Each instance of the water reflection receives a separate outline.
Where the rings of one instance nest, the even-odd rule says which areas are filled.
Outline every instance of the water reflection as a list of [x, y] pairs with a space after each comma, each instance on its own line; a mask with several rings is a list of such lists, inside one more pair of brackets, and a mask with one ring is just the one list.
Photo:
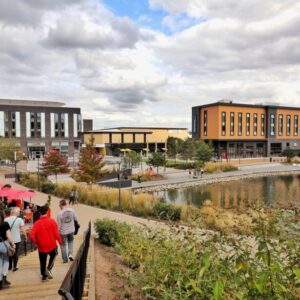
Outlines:
[[184, 203], [201, 207], [205, 200], [211, 200], [216, 205], [225, 208], [236, 208], [243, 209], [249, 207], [257, 206], [263, 204], [269, 206], [271, 205], [283, 207], [293, 205], [300, 205], [300, 175], [290, 175], [286, 176], [274, 176], [236, 181], [225, 183], [213, 184], [205, 186], [199, 186], [187, 188], [164, 191], [155, 194], [169, 202], [181, 204]]

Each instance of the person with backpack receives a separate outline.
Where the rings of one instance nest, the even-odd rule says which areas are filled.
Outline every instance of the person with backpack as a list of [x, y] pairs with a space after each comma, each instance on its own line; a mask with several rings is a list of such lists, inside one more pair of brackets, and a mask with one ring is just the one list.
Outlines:
[[20, 208], [18, 207], [14, 207], [11, 212], [11, 216], [10, 216], [4, 219], [9, 225], [13, 240], [16, 247], [15, 252], [13, 256], [9, 257], [9, 270], [13, 269], [14, 272], [18, 270], [17, 264], [18, 262], [18, 257], [19, 247], [21, 243], [21, 233], [24, 237], [25, 242], [27, 239], [27, 237], [25, 229], [25, 224], [22, 218], [18, 217], [20, 216]]
[[[70, 208], [67, 207], [67, 203], [65, 199], [61, 200], [60, 201], [59, 205], [61, 210], [58, 215], [57, 217], [57, 221], [59, 232], [61, 236], [63, 243], [61, 246], [61, 248], [63, 263], [67, 263], [69, 261], [67, 260], [73, 261], [73, 244], [75, 229], [75, 222], [78, 222], [78, 219], [74, 209]], [[68, 246], [68, 256], [67, 253], [67, 244]]]

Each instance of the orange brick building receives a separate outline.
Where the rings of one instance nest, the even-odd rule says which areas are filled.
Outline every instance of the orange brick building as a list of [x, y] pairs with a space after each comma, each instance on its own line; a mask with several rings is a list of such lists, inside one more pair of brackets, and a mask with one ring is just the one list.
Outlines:
[[300, 154], [300, 143], [299, 126], [300, 108], [274, 105], [263, 105], [239, 104], [225, 99], [215, 103], [193, 107], [192, 110], [192, 137], [203, 140], [212, 144], [218, 156], [235, 158], [242, 157], [259, 157], [277, 155], [287, 148], [292, 149], [296, 154]]

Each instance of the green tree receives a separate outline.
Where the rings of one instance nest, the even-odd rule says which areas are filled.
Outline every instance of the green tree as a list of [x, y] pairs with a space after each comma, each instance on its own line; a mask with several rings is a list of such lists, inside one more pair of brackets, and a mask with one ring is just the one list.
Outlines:
[[125, 168], [131, 168], [135, 166], [138, 166], [141, 160], [141, 158], [140, 154], [134, 151], [130, 151], [122, 158], [123, 164], [124, 167], [125, 165]]
[[169, 137], [167, 140], [167, 153], [169, 157], [174, 158], [176, 163], [177, 156], [180, 152], [181, 153], [184, 141], [181, 139], [173, 137]]
[[156, 152], [155, 154], [154, 152], [152, 157], [148, 159], [148, 164], [150, 165], [154, 165], [152, 166], [157, 167], [157, 175], [159, 172], [159, 167], [161, 166], [165, 166], [166, 164], [166, 158], [164, 153], [160, 152]]
[[196, 159], [199, 163], [200, 165], [204, 165], [205, 163], [210, 161], [212, 157], [213, 152], [213, 148], [208, 144], [202, 141], [200, 141], [195, 144], [196, 146]]
[[41, 163], [41, 168], [43, 172], [48, 175], [55, 175], [56, 182], [57, 184], [57, 175], [63, 173], [68, 173], [69, 171], [67, 158], [61, 155], [59, 151], [56, 149], [52, 148], [48, 150], [48, 151], [44, 157], [44, 160], [42, 164]]
[[287, 162], [290, 163], [292, 158], [296, 156], [295, 155], [294, 151], [289, 148], [286, 148], [282, 153], [282, 155], [287, 157]]
[[93, 146], [94, 140], [94, 138], [92, 137], [86, 147], [81, 149], [79, 159], [78, 168], [74, 175], [76, 181], [81, 181], [89, 183], [91, 182], [94, 183], [99, 179], [103, 177], [107, 172], [102, 170], [105, 164], [103, 161], [103, 157], [99, 154]]
[[13, 163], [15, 160], [15, 158], [17, 162], [23, 159], [24, 158], [23, 151], [19, 144], [19, 143], [16, 142], [12, 140], [4, 140], [0, 138], [0, 159], [3, 160], [7, 160]]
[[183, 144], [181, 154], [184, 160], [185, 159], [186, 161], [190, 160], [193, 160], [196, 155], [196, 148], [195, 141], [190, 139], [187, 139]]

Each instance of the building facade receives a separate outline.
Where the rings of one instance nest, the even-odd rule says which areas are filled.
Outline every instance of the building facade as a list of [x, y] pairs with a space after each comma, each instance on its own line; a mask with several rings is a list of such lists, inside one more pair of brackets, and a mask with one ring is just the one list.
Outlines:
[[185, 140], [190, 136], [187, 128], [183, 128], [143, 127], [119, 127], [115, 128], [103, 129], [86, 132], [85, 131], [83, 139], [85, 144], [88, 143], [93, 135], [95, 147], [100, 151], [105, 148], [106, 155], [114, 155], [119, 154], [124, 149], [130, 149], [138, 152], [143, 151], [148, 152], [165, 151], [167, 147], [167, 141], [168, 137], [176, 137]]
[[212, 144], [218, 156], [236, 158], [242, 157], [243, 158], [253, 157], [274, 156], [281, 154], [284, 149], [289, 148], [294, 151], [296, 155], [300, 154], [300, 143], [299, 126], [300, 108], [275, 105], [262, 105], [240, 104], [225, 100], [206, 105], [198, 106], [192, 108], [192, 137], [203, 140]]
[[11, 140], [19, 143], [27, 157], [32, 158], [41, 157], [50, 147], [55, 148], [65, 155], [72, 156], [74, 152], [79, 151], [82, 137], [82, 121], [80, 108], [74, 108], [64, 107], [64, 103], [59, 102], [47, 101], [13, 100], [8, 100], [2, 99], [0, 102], [0, 138], [6, 140]]

